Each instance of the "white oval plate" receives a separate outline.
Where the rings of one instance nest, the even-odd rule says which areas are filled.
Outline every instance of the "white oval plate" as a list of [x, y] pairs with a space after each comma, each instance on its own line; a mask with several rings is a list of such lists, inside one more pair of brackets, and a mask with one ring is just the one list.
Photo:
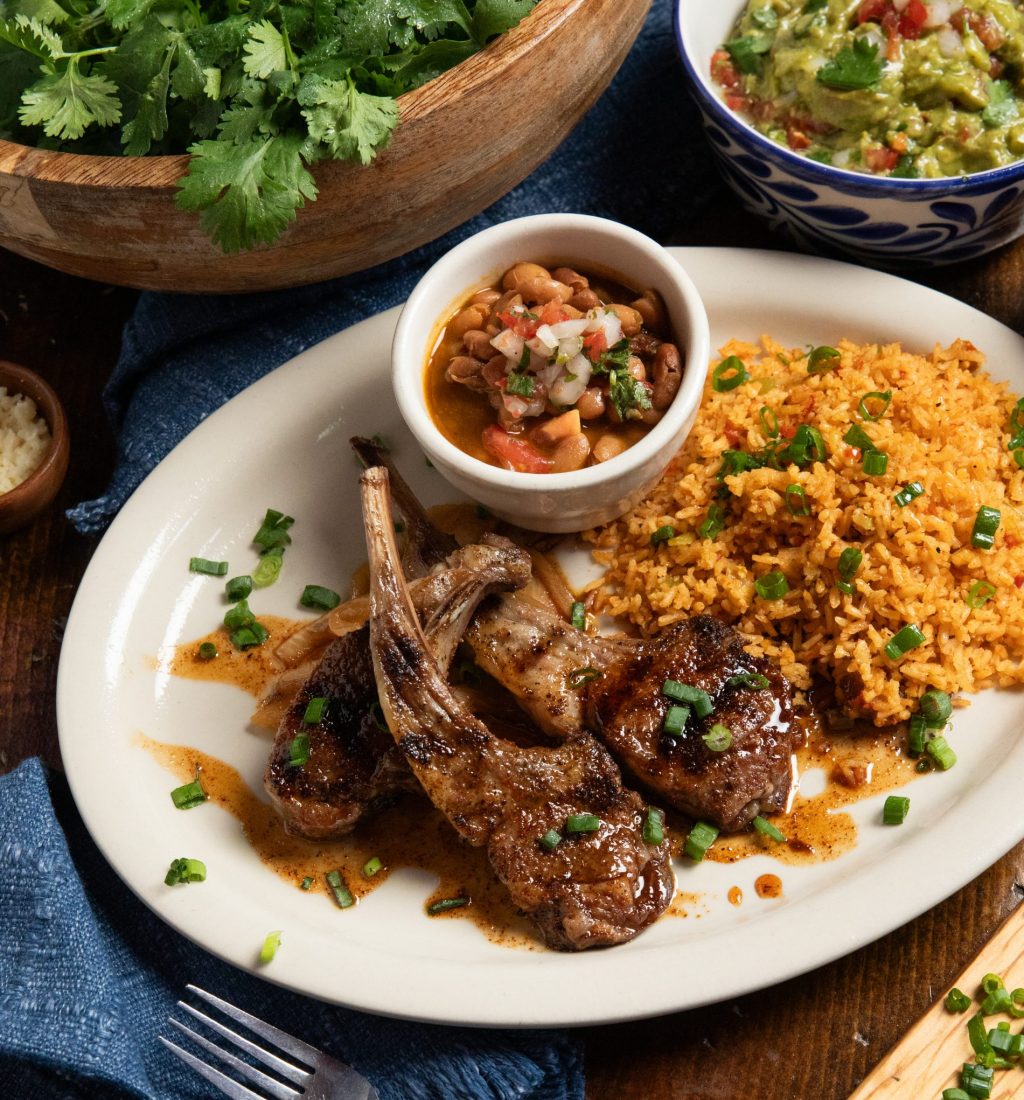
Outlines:
[[[960, 757], [955, 769], [913, 784], [913, 811], [901, 829], [879, 826], [881, 794], [854, 807], [861, 838], [855, 850], [833, 863], [783, 868], [764, 855], [731, 866], [707, 863], [679, 868], [679, 889], [704, 895], [699, 918], [666, 917], [630, 945], [575, 955], [497, 946], [466, 920], [431, 921], [422, 910], [430, 885], [414, 875], [397, 876], [346, 913], [287, 884], [262, 865], [231, 816], [217, 808], [183, 814], [170, 804], [170, 775], [133, 741], [139, 732], [162, 741], [191, 745], [232, 764], [258, 792], [269, 742], [246, 731], [252, 699], [236, 688], [173, 678], [166, 669], [171, 648], [208, 632], [223, 614], [222, 584], [187, 572], [191, 555], [248, 562], [253, 528], [267, 506], [285, 509], [297, 519], [281, 582], [259, 594], [260, 611], [294, 616], [297, 585], [312, 581], [342, 589], [365, 553], [349, 436], [380, 432], [392, 439], [397, 463], [427, 504], [453, 499], [453, 492], [423, 461], [397, 416], [390, 388], [389, 352], [397, 309], [340, 332], [265, 377], [209, 417], [154, 470], [111, 524], [82, 581], [66, 631], [57, 682], [60, 746], [72, 791], [89, 831], [117, 872], [160, 917], [207, 950], [249, 971], [268, 929], [285, 929], [285, 946], [260, 976], [325, 1000], [396, 1016], [469, 1025], [534, 1026], [603, 1023], [685, 1009], [770, 985], [837, 958], [907, 922], [978, 875], [1024, 836], [1018, 796], [1024, 782], [1024, 695], [987, 691], [957, 715], [950, 739]], [[787, 345], [898, 340], [918, 351], [965, 336], [987, 353], [991, 372], [1024, 392], [1024, 339], [985, 315], [953, 299], [895, 277], [823, 259], [731, 249], [673, 249], [706, 299], [714, 344], [769, 333]], [[203, 885], [169, 890], [161, 880], [171, 859], [186, 853], [205, 859], [210, 875]], [[756, 876], [773, 869], [784, 879], [784, 898], [762, 902], [752, 889]], [[726, 903], [729, 886], [740, 885], [747, 900], [740, 909]]]

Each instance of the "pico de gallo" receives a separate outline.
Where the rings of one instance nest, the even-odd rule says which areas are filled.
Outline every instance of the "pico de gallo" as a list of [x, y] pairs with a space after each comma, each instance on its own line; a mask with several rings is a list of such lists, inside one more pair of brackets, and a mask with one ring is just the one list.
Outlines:
[[463, 451], [493, 465], [526, 473], [568, 473], [615, 457], [641, 438], [665, 413], [680, 387], [683, 365], [678, 348], [671, 339], [664, 302], [655, 290], [633, 291], [614, 282], [564, 266], [551, 268], [523, 261], [508, 269], [497, 284], [477, 290], [446, 321], [427, 368], [426, 389], [430, 414], [445, 436]]
[[766, 136], [810, 158], [848, 170], [905, 178], [935, 178], [970, 174], [1009, 164], [1024, 157], [1024, 5], [1016, 0], [749, 0], [731, 36], [713, 56], [710, 68], [727, 104]]

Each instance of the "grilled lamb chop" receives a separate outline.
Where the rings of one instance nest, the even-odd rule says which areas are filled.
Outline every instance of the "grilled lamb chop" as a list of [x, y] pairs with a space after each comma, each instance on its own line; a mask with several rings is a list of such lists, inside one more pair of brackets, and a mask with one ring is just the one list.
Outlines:
[[[642, 838], [646, 807], [638, 795], [623, 788], [617, 766], [589, 734], [579, 733], [554, 748], [522, 748], [496, 737], [458, 702], [424, 636], [399, 567], [388, 495], [388, 474], [382, 467], [366, 471], [361, 482], [371, 577], [371, 650], [381, 704], [391, 733], [424, 790], [464, 839], [474, 846], [486, 846], [490, 863], [518, 907], [534, 920], [549, 946], [568, 950], [618, 943], [632, 938], [664, 910], [675, 888], [666, 841], [651, 845]], [[563, 831], [571, 814], [592, 813], [601, 820], [594, 831], [567, 833], [552, 851], [539, 842], [549, 830]]]
[[[760, 813], [778, 811], [785, 807], [791, 784], [795, 729], [790, 685], [769, 661], [747, 655], [737, 632], [708, 615], [677, 624], [651, 640], [605, 639], [588, 636], [530, 601], [513, 594], [477, 614], [466, 636], [479, 665], [512, 693], [547, 734], [568, 737], [585, 725], [595, 732], [627, 772], [671, 806], [732, 832], [742, 828]], [[692, 714], [681, 735], [674, 737], [662, 732], [664, 717], [672, 701], [661, 692], [666, 679], [704, 690], [713, 701], [713, 714], [700, 720]], [[722, 752], [710, 751], [702, 736], [718, 722], [729, 728], [732, 744]], [[572, 687], [573, 671], [590, 668], [601, 674], [582, 689]], [[764, 677], [767, 686], [750, 687], [750, 675]]]
[[[279, 726], [265, 773], [265, 786], [289, 831], [315, 840], [346, 834], [368, 813], [393, 800], [398, 792], [420, 789], [378, 715], [376, 686], [369, 648], [369, 627], [363, 627], [334, 640], [288, 709]], [[439, 666], [446, 671], [474, 610], [486, 594], [524, 585], [531, 576], [530, 557], [506, 539], [489, 535], [484, 542], [458, 550], [450, 556], [450, 568], [416, 582], [415, 604], [423, 620], [423, 628]], [[299, 733], [309, 736], [310, 757], [303, 767], [290, 766], [290, 745]], [[321, 722], [307, 725], [302, 721], [309, 701], [319, 696], [330, 700]]]

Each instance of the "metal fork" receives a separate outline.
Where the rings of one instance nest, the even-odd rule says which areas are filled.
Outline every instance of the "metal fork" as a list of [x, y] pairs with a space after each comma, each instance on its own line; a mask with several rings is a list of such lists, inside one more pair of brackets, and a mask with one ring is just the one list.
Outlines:
[[269, 1075], [172, 1017], [167, 1021], [197, 1044], [262, 1091], [254, 1091], [163, 1036], [157, 1036], [175, 1055], [233, 1100], [291, 1100], [300, 1096], [304, 1100], [379, 1100], [378, 1093], [368, 1080], [352, 1068], [291, 1035], [189, 983], [187, 990], [303, 1064], [297, 1066], [243, 1036], [183, 1000], [177, 1005], [222, 1038], [298, 1087], [293, 1087]]

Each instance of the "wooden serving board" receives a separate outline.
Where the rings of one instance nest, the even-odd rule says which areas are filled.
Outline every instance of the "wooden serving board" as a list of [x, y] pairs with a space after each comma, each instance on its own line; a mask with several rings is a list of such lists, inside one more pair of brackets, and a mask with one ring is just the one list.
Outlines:
[[[942, 1090], [959, 1086], [959, 1073], [963, 1063], [975, 1059], [968, 1036], [967, 1022], [976, 1011], [981, 980], [988, 973], [1000, 974], [1009, 989], [1024, 987], [1024, 904], [1013, 911], [983, 948], [896, 1046], [891, 1049], [851, 1096], [849, 1100], [940, 1100]], [[997, 1072], [991, 1100], [1022, 1100], [1024, 1096], [1024, 1073], [1018, 1068]], [[974, 1005], [962, 1014], [951, 1013], [944, 1006], [945, 995], [955, 986], [974, 999]], [[991, 1028], [1007, 1016], [992, 1016]], [[1017, 1022], [1011, 1030], [1021, 1030]]]

